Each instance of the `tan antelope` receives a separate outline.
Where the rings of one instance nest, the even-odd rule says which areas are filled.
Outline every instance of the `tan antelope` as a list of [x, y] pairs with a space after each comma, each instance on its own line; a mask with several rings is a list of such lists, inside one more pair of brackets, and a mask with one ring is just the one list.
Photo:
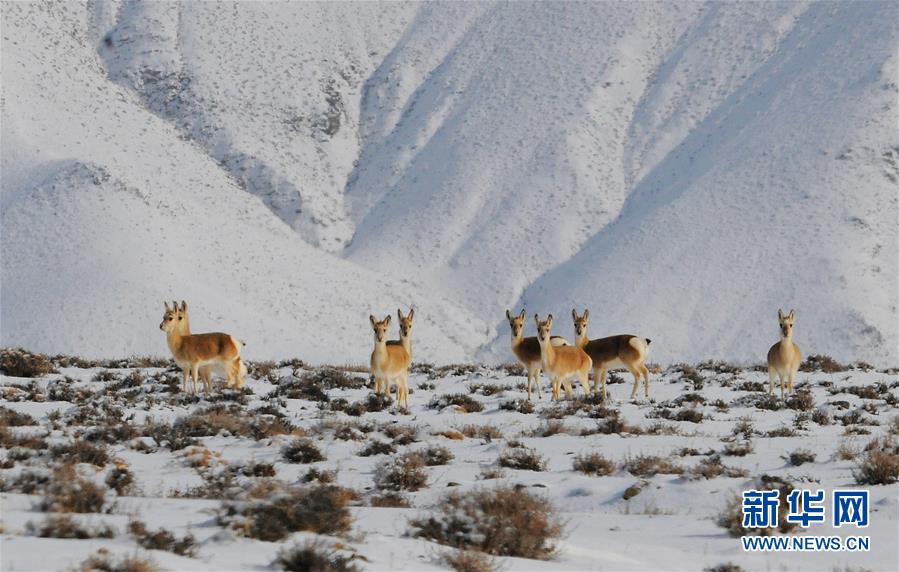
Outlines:
[[[228, 386], [238, 390], [242, 389], [244, 385], [244, 377], [247, 373], [246, 366], [242, 358], [237, 357], [236, 372], [230, 372], [216, 364], [203, 365], [199, 369], [199, 376], [203, 383], [206, 392], [210, 394], [212, 387], [212, 383], [211, 379], [213, 375], [218, 375], [225, 378]], [[186, 302], [182, 299], [180, 308], [176, 300], [172, 302], [176, 312], [176, 317], [180, 326], [181, 335], [190, 335], [189, 313]], [[232, 387], [232, 378], [235, 382]], [[241, 345], [246, 345], [241, 341]]]
[[[524, 337], [523, 333], [526, 314], [524, 308], [519, 315], [513, 316], [507, 308], [506, 315], [511, 331], [511, 348], [513, 353], [522, 365], [526, 368], [528, 377], [527, 388], [528, 400], [530, 400], [532, 383], [536, 383], [538, 398], [542, 399], [540, 376], [542, 368], [542, 361], [540, 345], [536, 337]], [[568, 345], [567, 341], [561, 336], [552, 336], [551, 340], [554, 345]]]
[[545, 321], [540, 321], [539, 316], [535, 314], [543, 369], [551, 379], [552, 389], [552, 398], [557, 401], [560, 397], [560, 387], [564, 382], [567, 397], [572, 398], [571, 378], [579, 378], [587, 395], [589, 395], [589, 372], [592, 367], [592, 361], [585, 351], [578, 347], [569, 345], [555, 346], [551, 339], [551, 329], [553, 322], [553, 317], [550, 313]]
[[[400, 334], [400, 340], [387, 340], [387, 346], [402, 346], [408, 354], [411, 362], [412, 355], [411, 342], [411, 332], [414, 320], [414, 308], [409, 311], [408, 316], [404, 316], [399, 308], [397, 312]], [[386, 388], [385, 386], [384, 391], [388, 396], [390, 393], [389, 381]], [[380, 392], [376, 381], [376, 393]]]
[[177, 364], [182, 370], [182, 388], [186, 393], [188, 377], [192, 379], [193, 388], [195, 393], [200, 367], [208, 365], [220, 371], [224, 370], [234, 374], [240, 371], [239, 355], [242, 343], [232, 336], [223, 333], [183, 334], [181, 328], [184, 318], [176, 308], [169, 308], [168, 303], [164, 303], [165, 312], [159, 328], [166, 332], [168, 346]]
[[790, 313], [786, 316], [779, 308], [778, 313], [778, 319], [781, 332], [781, 339], [770, 348], [767, 355], [767, 359], [769, 383], [769, 394], [773, 394], [774, 388], [774, 377], [778, 376], [780, 380], [781, 398], [784, 399], [784, 379], [788, 379], [788, 391], [792, 393], [794, 380], [801, 362], [801, 354], [800, 349], [792, 340], [792, 331], [795, 318], [795, 311], [791, 309]]
[[408, 407], [408, 370], [411, 363], [411, 355], [403, 344], [388, 345], [386, 338], [391, 318], [389, 314], [384, 320], [378, 321], [370, 314], [370, 321], [374, 334], [374, 348], [371, 355], [371, 372], [375, 380], [375, 391], [385, 390], [389, 395], [390, 382], [395, 380], [397, 387], [397, 406]]
[[583, 316], [578, 316], [574, 308], [572, 314], [575, 328], [576, 338], [575, 345], [585, 351], [591, 358], [593, 362], [594, 380], [594, 393], [601, 384], [603, 401], [607, 400], [606, 380], [608, 369], [621, 367], [625, 368], [634, 376], [635, 382], [631, 395], [631, 400], [635, 399], [639, 387], [640, 377], [643, 377], [646, 398], [649, 398], [649, 371], [645, 364], [651, 340], [632, 335], [617, 335], [593, 340], [589, 340], [587, 333], [589, 318], [589, 310], [585, 310]]

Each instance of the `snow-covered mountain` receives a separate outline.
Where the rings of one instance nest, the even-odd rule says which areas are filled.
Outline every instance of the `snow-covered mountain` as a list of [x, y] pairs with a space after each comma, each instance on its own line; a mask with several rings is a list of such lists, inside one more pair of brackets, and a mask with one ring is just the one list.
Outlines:
[[507, 306], [560, 315], [558, 333], [572, 335], [568, 317], [573, 306], [591, 308], [591, 335], [636, 332], [654, 339], [652, 359], [666, 362], [714, 357], [758, 362], [777, 337], [776, 308], [797, 309], [796, 340], [805, 352], [896, 365], [899, 143], [897, 139], [897, 7], [895, 3], [394, 3], [162, 3], [97, 1], [82, 3], [2, 3], [2, 344], [93, 356], [167, 352], [158, 324], [162, 299], [188, 299], [195, 330], [222, 329], [246, 339], [249, 358], [300, 356], [312, 361], [363, 362], [370, 350], [368, 316], [416, 305], [415, 359], [423, 361], [510, 360], [503, 313]]

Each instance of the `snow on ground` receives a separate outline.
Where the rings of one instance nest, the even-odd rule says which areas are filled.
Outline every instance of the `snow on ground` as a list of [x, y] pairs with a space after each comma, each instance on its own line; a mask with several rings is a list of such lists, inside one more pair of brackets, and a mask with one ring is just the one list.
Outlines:
[[754, 364], [770, 345], [777, 307], [798, 310], [797, 340], [803, 349], [887, 367], [897, 364], [897, 152], [896, 137], [896, 2], [833, 3], [821, 2], [145, 2], [94, 0], [86, 2], [7, 2], [2, 4], [2, 257], [1, 344], [89, 356], [152, 354], [163, 352], [162, 339], [152, 337], [159, 300], [187, 299], [195, 309], [195, 330], [225, 330], [247, 340], [251, 360], [297, 356], [320, 363], [365, 360], [368, 316], [416, 305], [420, 357], [436, 363], [469, 360], [497, 363], [506, 358], [505, 308], [568, 314], [572, 306], [592, 308], [594, 335], [631, 332], [655, 339], [654, 358], [663, 363], [719, 357]]
[[[411, 377], [411, 410], [365, 411], [372, 392], [365, 372], [304, 367], [301, 362], [251, 364], [247, 389], [196, 397], [179, 392], [180, 374], [166, 367], [58, 362], [58, 372], [36, 379], [0, 377], [3, 413], [2, 570], [71, 569], [103, 547], [115, 555], [149, 556], [162, 568], [177, 570], [267, 569], [282, 548], [316, 535], [299, 531], [276, 543], [249, 538], [220, 520], [221, 507], [274, 480], [298, 486], [311, 469], [336, 472], [336, 483], [357, 492], [351, 504], [352, 528], [340, 537], [321, 537], [364, 569], [439, 569], [446, 548], [410, 535], [409, 519], [434, 512], [445, 493], [511, 484], [550, 499], [565, 528], [551, 559], [498, 558], [496, 563], [508, 570], [695, 570], [730, 562], [749, 570], [895, 570], [899, 564], [895, 539], [899, 518], [896, 485], [871, 485], [871, 526], [863, 531], [814, 524], [806, 534], [868, 534], [873, 544], [869, 553], [746, 554], [716, 521], [735, 494], [754, 486], [763, 475], [774, 476], [799, 488], [853, 488], [866, 443], [899, 432], [899, 374], [871, 369], [800, 372], [796, 396], [786, 401], [767, 397], [766, 373], [720, 365], [674, 366], [652, 376], [651, 401], [629, 402], [631, 380], [619, 378], [609, 386], [612, 401], [604, 407], [581, 398], [550, 403], [547, 389], [530, 414], [503, 407], [523, 402], [525, 377], [513, 368], [418, 365]], [[28, 522], [40, 526], [48, 515], [39, 509], [44, 485], [23, 474], [45, 475], [66, 458], [53, 447], [70, 442], [91, 442], [109, 453], [104, 465], [77, 464], [77, 474], [101, 485], [117, 464], [129, 467], [135, 486], [120, 496], [108, 489], [104, 513], [71, 515], [86, 528], [112, 527], [109, 538], [74, 539], [42, 538], [27, 532]], [[443, 446], [454, 456], [447, 464], [426, 467], [427, 485], [417, 491], [400, 491], [409, 508], [371, 506], [383, 492], [375, 488], [375, 467], [389, 455], [358, 455], [375, 441], [392, 444], [397, 454]], [[164, 527], [178, 539], [191, 534], [196, 544], [193, 557], [138, 547], [128, 527], [132, 520], [142, 521], [151, 532]], [[285, 432], [310, 439], [326, 459], [309, 463], [287, 463], [281, 449], [295, 438]], [[498, 460], [504, 453], [532, 449], [547, 461], [545, 471], [500, 468]], [[572, 469], [575, 457], [598, 452], [615, 464], [608, 476], [590, 476]], [[624, 465], [657, 455], [683, 474], [652, 474]], [[731, 476], [695, 477], [696, 468], [717, 454]], [[174, 442], [171, 426], [192, 427], [194, 439]], [[240, 471], [255, 463], [275, 473], [268, 477], [246, 476]], [[804, 450], [814, 458], [794, 467], [789, 454]], [[11, 421], [10, 410], [33, 417], [37, 425]], [[455, 394], [457, 406], [430, 406]], [[31, 495], [21, 493], [27, 482], [37, 482]], [[639, 491], [626, 501], [623, 494], [636, 484]], [[209, 414], [216, 406], [229, 412]]]

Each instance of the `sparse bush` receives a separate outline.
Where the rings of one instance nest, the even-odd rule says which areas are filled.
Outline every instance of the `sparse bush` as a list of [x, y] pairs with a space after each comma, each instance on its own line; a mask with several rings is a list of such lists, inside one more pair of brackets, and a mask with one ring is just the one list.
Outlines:
[[85, 441], [75, 441], [74, 443], [63, 445], [54, 446], [50, 450], [51, 457], [64, 463], [88, 463], [100, 467], [104, 467], [109, 461], [109, 457], [105, 448], [95, 446]]
[[237, 529], [252, 538], [267, 541], [279, 541], [296, 531], [307, 531], [322, 534], [341, 534], [349, 531], [352, 521], [351, 515], [347, 507], [352, 495], [345, 489], [332, 485], [316, 485], [301, 487], [290, 487], [277, 491], [268, 498], [249, 502], [240, 512], [232, 505], [226, 506], [220, 518], [227, 523], [239, 513], [243, 516], [243, 522], [234, 523]]
[[738, 565], [730, 562], [726, 563], [722, 563], [712, 567], [705, 568], [703, 572], [744, 572], [744, 569]]
[[498, 568], [496, 564], [491, 557], [483, 552], [472, 550], [455, 550], [444, 552], [441, 556], [441, 561], [456, 572], [495, 572]]
[[358, 455], [365, 457], [384, 454], [391, 455], [396, 453], [396, 447], [390, 443], [382, 441], [372, 440], [364, 447], [359, 451]]
[[317, 482], [327, 484], [335, 482], [337, 476], [336, 471], [322, 470], [312, 467], [306, 473], [300, 480], [305, 483]]
[[530, 414], [535, 411], [535, 407], [532, 401], [525, 399], [510, 399], [504, 401], [499, 404], [499, 410], [516, 411], [523, 414]]
[[725, 456], [732, 456], [743, 457], [753, 452], [754, 448], [752, 441], [745, 440], [747, 441], [729, 443], [724, 447], [723, 452]]
[[742, 368], [733, 364], [727, 362], [714, 360], [706, 360], [697, 365], [697, 369], [702, 370], [711, 370], [717, 373], [725, 373], [735, 375], [742, 373]]
[[624, 468], [634, 476], [643, 477], [650, 477], [659, 474], [682, 474], [684, 471], [683, 467], [664, 458], [658, 456], [648, 455], [637, 455], [639, 456], [627, 458], [624, 463]]
[[788, 498], [793, 489], [793, 485], [777, 477], [762, 475], [760, 482], [757, 486], [748, 488], [767, 491], [778, 490], [781, 501], [778, 507], [778, 513], [777, 517], [778, 527], [758, 528], [743, 528], [743, 521], [742, 498], [738, 495], [733, 495], [723, 511], [717, 518], [717, 524], [728, 530], [730, 536], [737, 538], [742, 536], [751, 535], [769, 536], [778, 531], [782, 533], [789, 533], [799, 525], [787, 521], [786, 517], [789, 511], [789, 504], [783, 500]]
[[799, 449], [789, 454], [789, 461], [792, 466], [800, 466], [805, 463], [809, 463], [814, 462], [816, 458], [815, 454], [807, 450], [803, 449]]
[[56, 372], [48, 356], [41, 354], [35, 354], [27, 351], [21, 348], [2, 348], [0, 351], [0, 370], [6, 375], [14, 377], [21, 377], [34, 378]]
[[748, 471], [741, 469], [725, 466], [718, 455], [713, 455], [704, 458], [695, 466], [690, 468], [687, 472], [687, 478], [692, 480], [705, 479], [711, 479], [723, 475], [732, 478], [747, 477]]
[[162, 550], [172, 552], [178, 555], [192, 557], [195, 555], [197, 549], [195, 538], [190, 534], [178, 539], [169, 531], [165, 529], [160, 529], [154, 532], [149, 531], [144, 523], [133, 519], [128, 526], [128, 531], [135, 539], [138, 545], [148, 550]]
[[783, 427], [778, 428], [767, 431], [764, 435], [767, 437], [793, 437], [797, 435], [796, 430], [790, 427], [783, 426]]
[[137, 556], [125, 556], [118, 560], [113, 560], [107, 550], [101, 548], [93, 555], [81, 563], [79, 568], [80, 572], [157, 572], [159, 569], [154, 562], [150, 559], [141, 558]]
[[489, 442], [496, 440], [502, 439], [503, 435], [500, 429], [492, 425], [480, 425], [470, 424], [459, 427], [459, 431], [466, 437], [471, 438], [479, 438]]
[[848, 368], [841, 364], [831, 357], [827, 355], [818, 355], [810, 355], [800, 366], [800, 371], [806, 372], [815, 371], [821, 371], [827, 373], [834, 373], [846, 371]]
[[468, 395], [459, 393], [461, 394], [447, 394], [439, 396], [434, 395], [428, 405], [429, 409], [442, 409], [448, 406], [453, 406], [460, 409], [466, 413], [483, 412], [483, 406], [479, 401]]
[[744, 381], [736, 388], [741, 391], [754, 392], [765, 392], [766, 390], [764, 383], [756, 381]]
[[108, 487], [116, 491], [118, 495], [122, 496], [133, 492], [135, 479], [133, 474], [122, 460], [117, 460], [114, 466], [107, 475], [105, 483]]
[[831, 425], [832, 421], [829, 415], [826, 410], [822, 409], [817, 409], [811, 413], [811, 420], [817, 424], [823, 426]]
[[446, 465], [454, 459], [454, 456], [447, 447], [433, 445], [420, 452], [420, 453], [424, 460], [426, 466], [435, 466]]
[[562, 535], [562, 525], [549, 501], [519, 489], [504, 486], [491, 489], [449, 493], [443, 498], [438, 512], [427, 518], [416, 519], [410, 522], [414, 536], [427, 539], [460, 549], [471, 549], [495, 555], [540, 559], [549, 558], [555, 550], [551, 542]]
[[370, 506], [374, 507], [389, 508], [409, 508], [411, 505], [406, 497], [399, 493], [389, 491], [370, 497]]
[[317, 462], [325, 460], [325, 456], [321, 452], [317, 446], [309, 439], [305, 438], [298, 438], [283, 447], [282, 452], [282, 456], [287, 462], [305, 464]]
[[273, 464], [269, 463], [251, 461], [245, 464], [230, 467], [228, 468], [234, 472], [238, 472], [244, 476], [249, 477], [274, 477], [276, 474], [276, 470]]
[[874, 439], [866, 445], [864, 455], [855, 474], [856, 484], [865, 485], [893, 484], [899, 480], [899, 444], [891, 437], [885, 437], [881, 439]]
[[267, 380], [273, 382], [277, 381], [277, 373], [278, 365], [273, 361], [269, 360], [267, 361], [246, 361], [247, 373], [249, 377], [259, 380]]
[[0, 406], [0, 427], [36, 426], [37, 424], [34, 418], [27, 414], [18, 412], [6, 407]]
[[115, 536], [115, 530], [107, 525], [97, 528], [88, 528], [75, 521], [69, 514], [61, 515], [48, 515], [39, 527], [28, 521], [25, 533], [44, 538], [77, 539], [102, 538], [111, 538]]
[[586, 454], [581, 454], [576, 457], [573, 463], [573, 469], [588, 475], [601, 476], [609, 475], [614, 472], [616, 468], [614, 463], [598, 452]]
[[40, 505], [40, 509], [46, 512], [77, 513], [89, 513], [102, 512], [105, 502], [105, 489], [85, 479], [77, 477], [74, 465], [63, 465], [55, 470], [45, 489], [45, 495]]
[[274, 568], [288, 572], [353, 572], [359, 569], [352, 562], [353, 558], [341, 555], [318, 541], [308, 541], [303, 544], [298, 544], [288, 548], [282, 548], [279, 552], [277, 558], [272, 564]]
[[690, 408], [683, 408], [676, 413], [674, 419], [678, 421], [684, 421], [694, 423], [702, 423], [704, 416], [701, 410]]
[[682, 373], [681, 380], [691, 383], [694, 391], [699, 391], [703, 389], [704, 383], [704, 379], [698, 370], [686, 364], [681, 364], [678, 366]]
[[858, 447], [847, 441], [842, 441], [836, 450], [835, 454], [835, 458], [839, 460], [855, 460], [860, 452]]
[[568, 434], [570, 431], [563, 421], [557, 420], [549, 420], [533, 430], [530, 435], [534, 437], [548, 437], [559, 434]]
[[786, 399], [785, 403], [788, 408], [800, 411], [811, 411], [815, 406], [814, 398], [809, 390], [798, 390], [793, 393]]
[[400, 456], [383, 461], [375, 468], [375, 485], [379, 490], [392, 491], [416, 491], [427, 486], [427, 473], [425, 469], [425, 462], [421, 455], [414, 453], [406, 453]]
[[398, 446], [407, 445], [418, 441], [418, 429], [417, 427], [396, 423], [384, 426], [382, 430], [385, 435], [393, 440], [393, 443]]
[[547, 460], [533, 449], [522, 447], [521, 448], [507, 449], [502, 453], [499, 459], [499, 465], [502, 467], [519, 470], [541, 471], [545, 471], [547, 467]]

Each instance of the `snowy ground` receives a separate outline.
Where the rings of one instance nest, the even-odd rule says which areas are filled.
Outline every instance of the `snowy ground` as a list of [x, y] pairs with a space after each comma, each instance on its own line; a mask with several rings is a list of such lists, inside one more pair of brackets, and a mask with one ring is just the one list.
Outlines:
[[[161, 568], [177, 570], [268, 569], [280, 550], [314, 534], [298, 532], [277, 543], [250, 539], [217, 520], [222, 504], [241, 500], [271, 478], [296, 485], [309, 470], [336, 471], [336, 483], [357, 492], [352, 504], [353, 527], [345, 536], [323, 538], [365, 569], [438, 569], [446, 547], [410, 536], [409, 518], [432, 512], [445, 492], [514, 483], [550, 499], [566, 525], [554, 556], [546, 561], [502, 557], [494, 562], [506, 570], [696, 570], [731, 562], [747, 570], [897, 570], [896, 533], [899, 520], [896, 485], [867, 486], [871, 491], [870, 553], [748, 555], [716, 521], [735, 493], [750, 488], [763, 475], [777, 476], [799, 488], [853, 487], [863, 447], [876, 437], [897, 433], [899, 374], [884, 371], [802, 372], [797, 383], [805, 399], [768, 400], [764, 372], [671, 368], [653, 375], [652, 401], [629, 402], [630, 382], [609, 385], [612, 402], [605, 408], [580, 400], [549, 403], [547, 388], [531, 414], [500, 408], [501, 404], [524, 398], [524, 378], [513, 369], [472, 367], [419, 368], [411, 378], [410, 412], [398, 412], [392, 407], [370, 413], [353, 404], [367, 402], [371, 392], [366, 373], [306, 369], [298, 363], [252, 367], [245, 393], [217, 392], [211, 400], [180, 394], [177, 373], [165, 368], [66, 367], [38, 379], [1, 377], [5, 446], [18, 438], [18, 446], [2, 450], [2, 570], [72, 569], [102, 547], [114, 554], [148, 556]], [[45, 485], [38, 482], [31, 494], [21, 494], [28, 472], [47, 475], [66, 455], [50, 453], [56, 445], [87, 439], [108, 452], [108, 460], [75, 465], [78, 474], [101, 485], [116, 466], [126, 465], [136, 480], [123, 497], [108, 489], [103, 513], [72, 515], [89, 529], [110, 525], [111, 538], [72, 539], [42, 538], [27, 531], [29, 521], [39, 527], [48, 515], [39, 509]], [[393, 442], [396, 453], [445, 446], [455, 457], [445, 465], [427, 467], [427, 486], [415, 492], [401, 491], [410, 508], [376, 508], [375, 468], [386, 455], [360, 456], [359, 452], [373, 442]], [[192, 557], [138, 547], [127, 525], [137, 519], [151, 530], [166, 529], [179, 538], [191, 534], [197, 543]], [[211, 406], [235, 408], [227, 415], [207, 415], [193, 442], [172, 443], [163, 428]], [[499, 469], [500, 455], [521, 447], [533, 449], [547, 461], [546, 471]], [[311, 439], [327, 459], [309, 464], [285, 462], [281, 449], [299, 434]], [[683, 474], [635, 475], [621, 465], [643, 455], [658, 455], [683, 469]], [[572, 469], [576, 456], [597, 451], [617, 465], [608, 476], [589, 476]], [[455, 406], [428, 407], [434, 397], [463, 393], [484, 407], [468, 413]], [[696, 477], [693, 470], [713, 451], [734, 476]], [[238, 470], [252, 462], [271, 465], [275, 477], [247, 477]], [[801, 448], [813, 454], [815, 460], [794, 467], [787, 458]], [[831, 529], [829, 522], [801, 534], [853, 534], [851, 528]], [[316, 401], [293, 398], [299, 392], [334, 386]], [[11, 423], [9, 410], [32, 416], [38, 425], [22, 419]], [[622, 495], [635, 484], [641, 490], [627, 501]], [[477, 435], [477, 427], [494, 427], [493, 436]], [[752, 444], [744, 457], [737, 454], [746, 443]]]

